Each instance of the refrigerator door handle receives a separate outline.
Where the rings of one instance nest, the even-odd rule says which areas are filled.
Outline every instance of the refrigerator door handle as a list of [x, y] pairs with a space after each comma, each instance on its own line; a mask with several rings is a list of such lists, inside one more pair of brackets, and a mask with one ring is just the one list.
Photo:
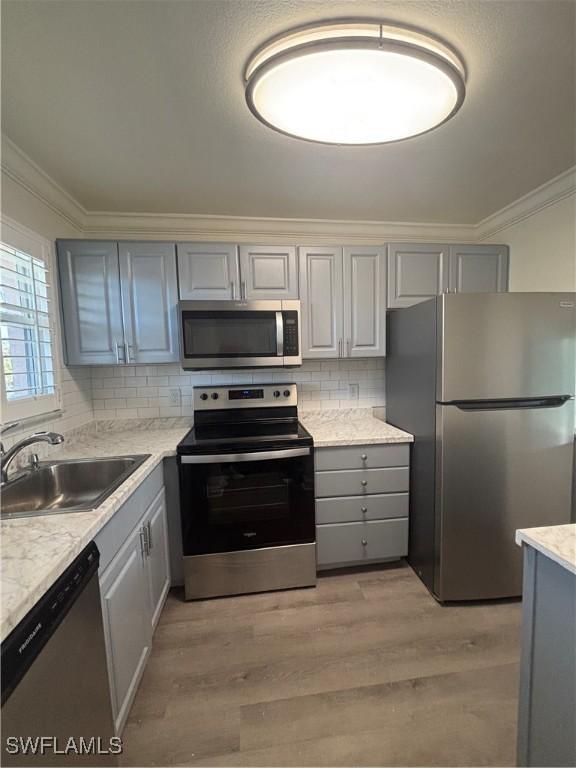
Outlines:
[[561, 406], [571, 399], [571, 395], [561, 395], [563, 396], [536, 398], [498, 399], [487, 400], [454, 401], [442, 403], [444, 405], [452, 405], [464, 411], [482, 411], [522, 409], [549, 408], [556, 408]]

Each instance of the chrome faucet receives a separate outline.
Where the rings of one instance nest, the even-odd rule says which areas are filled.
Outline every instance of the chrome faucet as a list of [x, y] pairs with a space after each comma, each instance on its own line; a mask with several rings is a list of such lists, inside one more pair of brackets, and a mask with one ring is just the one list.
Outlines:
[[[7, 473], [8, 467], [18, 453], [26, 447], [41, 442], [46, 442], [52, 445], [60, 444], [64, 442], [64, 436], [58, 433], [45, 431], [35, 433], [22, 439], [16, 443], [6, 451], [0, 442], [0, 468], [1, 482], [5, 483], [8, 479]], [[4, 433], [17, 425], [11, 425], [1, 431]]]

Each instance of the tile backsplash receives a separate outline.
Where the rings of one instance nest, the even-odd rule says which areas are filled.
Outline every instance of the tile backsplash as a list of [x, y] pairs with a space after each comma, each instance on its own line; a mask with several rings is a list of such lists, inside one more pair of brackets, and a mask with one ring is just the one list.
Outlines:
[[299, 410], [322, 410], [336, 408], [365, 408], [385, 405], [384, 358], [337, 360], [308, 360], [298, 369], [265, 369], [226, 371], [186, 372], [177, 364], [172, 365], [92, 367], [91, 371], [94, 418], [100, 420], [123, 418], [146, 418], [191, 416], [193, 412], [193, 386], [295, 382], [299, 387]]

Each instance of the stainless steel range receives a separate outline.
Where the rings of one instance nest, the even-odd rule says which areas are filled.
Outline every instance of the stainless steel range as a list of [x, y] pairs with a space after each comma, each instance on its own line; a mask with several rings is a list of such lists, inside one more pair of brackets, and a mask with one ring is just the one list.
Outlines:
[[313, 439], [298, 421], [296, 384], [196, 388], [194, 392], [195, 425], [178, 446], [178, 453], [186, 599], [193, 599], [315, 585], [316, 579]]

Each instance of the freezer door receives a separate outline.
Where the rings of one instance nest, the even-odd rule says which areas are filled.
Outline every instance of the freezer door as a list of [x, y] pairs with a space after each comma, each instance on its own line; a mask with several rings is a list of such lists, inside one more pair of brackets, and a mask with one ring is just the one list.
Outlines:
[[437, 389], [437, 401], [444, 402], [496, 398], [513, 398], [568, 394], [574, 395], [576, 374], [575, 369], [576, 324], [575, 293], [503, 293], [499, 294], [449, 294], [438, 298]]
[[434, 592], [440, 600], [465, 600], [514, 596], [521, 594], [522, 572], [522, 551], [515, 543], [515, 531], [520, 528], [570, 523], [573, 454], [574, 400], [569, 400], [555, 407], [517, 408], [509, 407], [490, 410], [464, 410], [454, 405], [437, 406], [436, 543], [436, 559]]

